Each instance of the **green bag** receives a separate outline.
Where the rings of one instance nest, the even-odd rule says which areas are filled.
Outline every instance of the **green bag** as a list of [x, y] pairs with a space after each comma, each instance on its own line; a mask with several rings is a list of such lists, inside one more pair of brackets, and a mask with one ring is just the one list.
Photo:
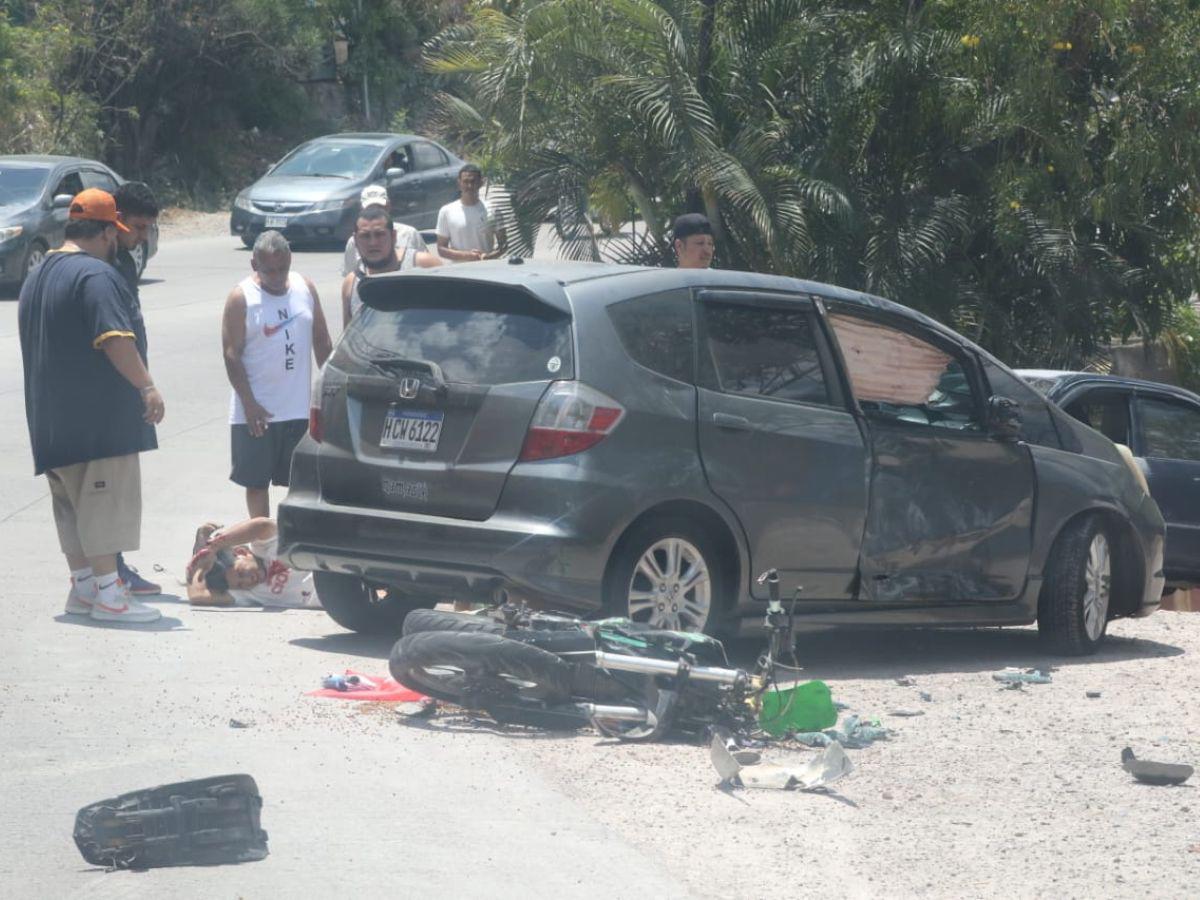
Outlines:
[[763, 695], [762, 706], [759, 716], [759, 724], [770, 735], [778, 737], [790, 732], [810, 732], [819, 731], [833, 726], [837, 723], [838, 713], [833, 703], [830, 688], [822, 681], [810, 681], [782, 690], [770, 690]]

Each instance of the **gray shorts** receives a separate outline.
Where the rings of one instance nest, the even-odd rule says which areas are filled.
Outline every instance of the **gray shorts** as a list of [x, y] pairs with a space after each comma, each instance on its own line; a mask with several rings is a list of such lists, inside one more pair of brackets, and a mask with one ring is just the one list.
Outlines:
[[273, 484], [286, 487], [289, 483], [291, 459], [294, 449], [307, 431], [308, 420], [286, 420], [277, 422], [270, 422], [263, 437], [254, 437], [250, 434], [248, 425], [231, 425], [231, 451], [232, 467], [230, 479], [242, 487], [262, 489]]

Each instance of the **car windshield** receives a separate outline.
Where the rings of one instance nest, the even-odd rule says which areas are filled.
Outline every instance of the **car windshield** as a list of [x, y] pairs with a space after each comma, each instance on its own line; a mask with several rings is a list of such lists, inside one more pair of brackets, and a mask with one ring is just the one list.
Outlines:
[[366, 175], [380, 155], [381, 146], [373, 144], [339, 141], [337, 142], [313, 143], [298, 148], [269, 174], [273, 175], [319, 177], [334, 177], [346, 179], [360, 178]]
[[48, 168], [24, 166], [5, 167], [0, 163], [0, 206], [15, 205], [29, 205], [37, 201], [43, 189], [49, 170]]

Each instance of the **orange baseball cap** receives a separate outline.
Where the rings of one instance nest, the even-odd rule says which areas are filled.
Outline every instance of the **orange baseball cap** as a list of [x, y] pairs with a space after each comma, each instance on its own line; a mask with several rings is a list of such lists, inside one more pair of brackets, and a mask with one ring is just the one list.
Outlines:
[[108, 192], [95, 188], [90, 188], [78, 193], [72, 200], [69, 210], [69, 218], [76, 220], [91, 220], [112, 223], [121, 231], [128, 233], [129, 229], [119, 220], [114, 197]]

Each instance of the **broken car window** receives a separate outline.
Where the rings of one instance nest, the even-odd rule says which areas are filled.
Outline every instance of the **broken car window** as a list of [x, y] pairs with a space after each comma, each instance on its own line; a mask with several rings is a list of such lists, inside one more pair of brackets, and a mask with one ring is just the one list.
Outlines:
[[703, 305], [708, 347], [721, 390], [727, 393], [759, 396], [775, 399], [829, 405], [829, 397], [815, 342], [811, 312], [805, 308], [789, 309], [713, 302]]
[[875, 418], [960, 430], [978, 430], [977, 406], [967, 373], [959, 359], [946, 351], [909, 333], [875, 322], [845, 314], [832, 314], [828, 318], [840, 345], [853, 391], [863, 411]]

